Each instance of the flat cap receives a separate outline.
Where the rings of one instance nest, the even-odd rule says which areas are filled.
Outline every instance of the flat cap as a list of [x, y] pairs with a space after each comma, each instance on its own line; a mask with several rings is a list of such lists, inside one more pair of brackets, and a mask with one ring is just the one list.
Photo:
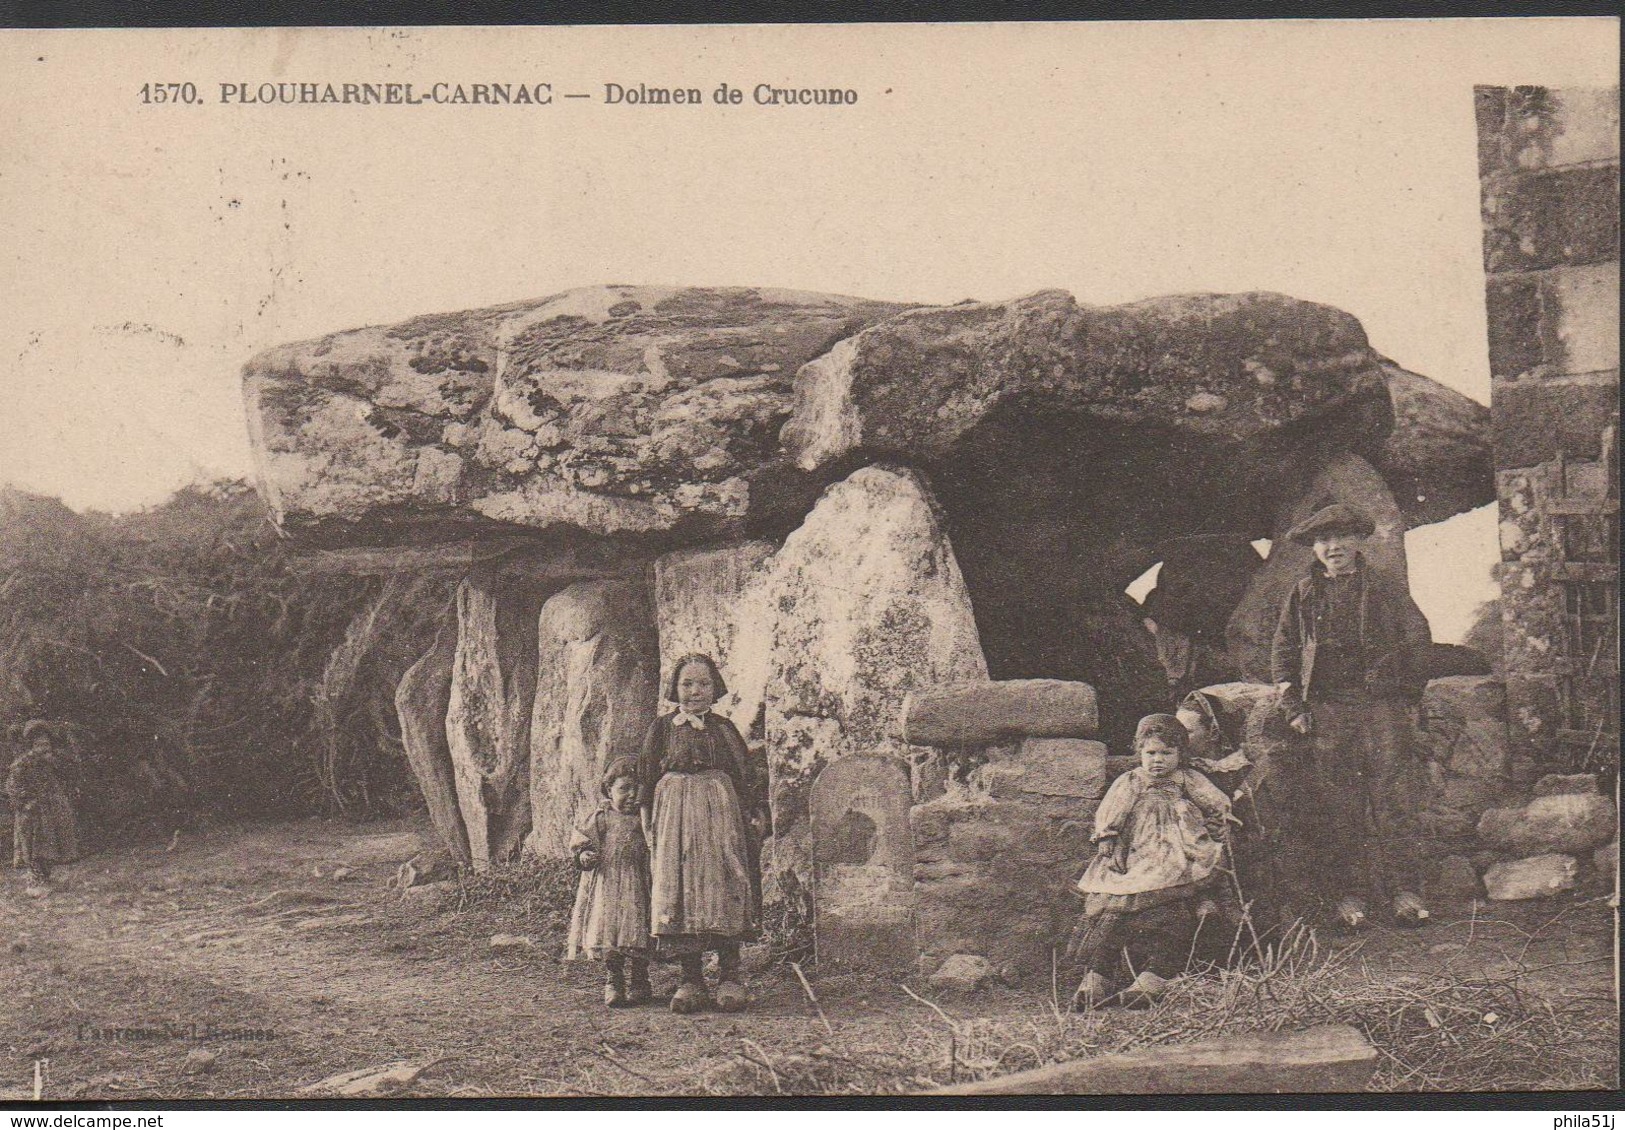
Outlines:
[[1319, 510], [1289, 531], [1287, 536], [1293, 542], [1304, 545], [1312, 545], [1318, 536], [1333, 533], [1352, 534], [1363, 537], [1372, 535], [1375, 528], [1373, 520], [1363, 511], [1349, 504], [1335, 503]]

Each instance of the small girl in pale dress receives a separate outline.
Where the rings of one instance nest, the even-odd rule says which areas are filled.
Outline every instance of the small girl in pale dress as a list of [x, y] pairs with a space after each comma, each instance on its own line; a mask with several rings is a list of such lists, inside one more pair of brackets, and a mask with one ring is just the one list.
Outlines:
[[637, 763], [629, 757], [613, 761], [600, 780], [605, 802], [580, 821], [568, 847], [581, 873], [568, 941], [567, 959], [602, 959], [606, 965], [605, 1004], [613, 1008], [645, 1004], [653, 997], [649, 978], [650, 932], [650, 882], [649, 853], [638, 808]]
[[1136, 980], [1122, 996], [1128, 1004], [1146, 1004], [1159, 993], [1166, 978], [1176, 975], [1193, 938], [1202, 888], [1219, 867], [1230, 808], [1228, 798], [1199, 772], [1181, 765], [1189, 735], [1173, 715], [1157, 714], [1141, 719], [1133, 743], [1142, 765], [1117, 777], [1096, 811], [1094, 840], [1098, 852], [1077, 885], [1085, 900], [1085, 909], [1068, 951], [1088, 968], [1073, 1000], [1079, 1007], [1095, 1006], [1111, 996], [1110, 981], [1125, 948]]

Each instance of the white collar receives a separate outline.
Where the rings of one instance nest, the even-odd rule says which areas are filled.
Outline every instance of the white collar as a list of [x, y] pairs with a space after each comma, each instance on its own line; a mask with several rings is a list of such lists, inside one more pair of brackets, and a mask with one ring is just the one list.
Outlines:
[[709, 708], [697, 714], [689, 713], [680, 706], [673, 716], [673, 727], [687, 725], [698, 731], [705, 731], [705, 717], [709, 712]]

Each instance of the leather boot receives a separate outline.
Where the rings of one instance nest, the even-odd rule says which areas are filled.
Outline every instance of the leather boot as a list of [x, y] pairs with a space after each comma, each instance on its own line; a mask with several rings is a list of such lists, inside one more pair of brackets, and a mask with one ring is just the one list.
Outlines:
[[610, 1008], [624, 1007], [627, 1003], [626, 989], [624, 973], [624, 958], [620, 955], [611, 955], [606, 958], [606, 974], [603, 995], [605, 1005]]
[[649, 1003], [653, 996], [649, 973], [649, 964], [647, 958], [629, 955], [627, 971], [627, 1002], [629, 1006], [641, 1006]]
[[716, 994], [716, 1004], [720, 1011], [732, 1013], [744, 1010], [748, 1003], [748, 997], [739, 979], [740, 961], [740, 950], [737, 942], [718, 947], [718, 988]]

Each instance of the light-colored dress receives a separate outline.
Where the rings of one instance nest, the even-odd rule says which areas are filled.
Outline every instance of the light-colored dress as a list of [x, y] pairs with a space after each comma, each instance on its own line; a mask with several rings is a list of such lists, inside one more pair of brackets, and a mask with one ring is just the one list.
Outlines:
[[1108, 910], [1134, 911], [1188, 893], [1211, 876], [1221, 860], [1222, 844], [1209, 830], [1209, 819], [1221, 820], [1229, 813], [1229, 801], [1221, 791], [1197, 771], [1181, 767], [1160, 781], [1139, 767], [1121, 775], [1110, 788], [1096, 813], [1094, 842], [1112, 838], [1115, 851], [1109, 856], [1094, 859], [1076, 886], [1086, 897], [1086, 914], [1096, 914]]
[[567, 960], [601, 959], [611, 953], [636, 954], [650, 949], [650, 881], [649, 854], [638, 815], [618, 812], [606, 805], [587, 816], [575, 829], [569, 846], [573, 858], [589, 848], [597, 852], [597, 864], [580, 875], [567, 946]]

